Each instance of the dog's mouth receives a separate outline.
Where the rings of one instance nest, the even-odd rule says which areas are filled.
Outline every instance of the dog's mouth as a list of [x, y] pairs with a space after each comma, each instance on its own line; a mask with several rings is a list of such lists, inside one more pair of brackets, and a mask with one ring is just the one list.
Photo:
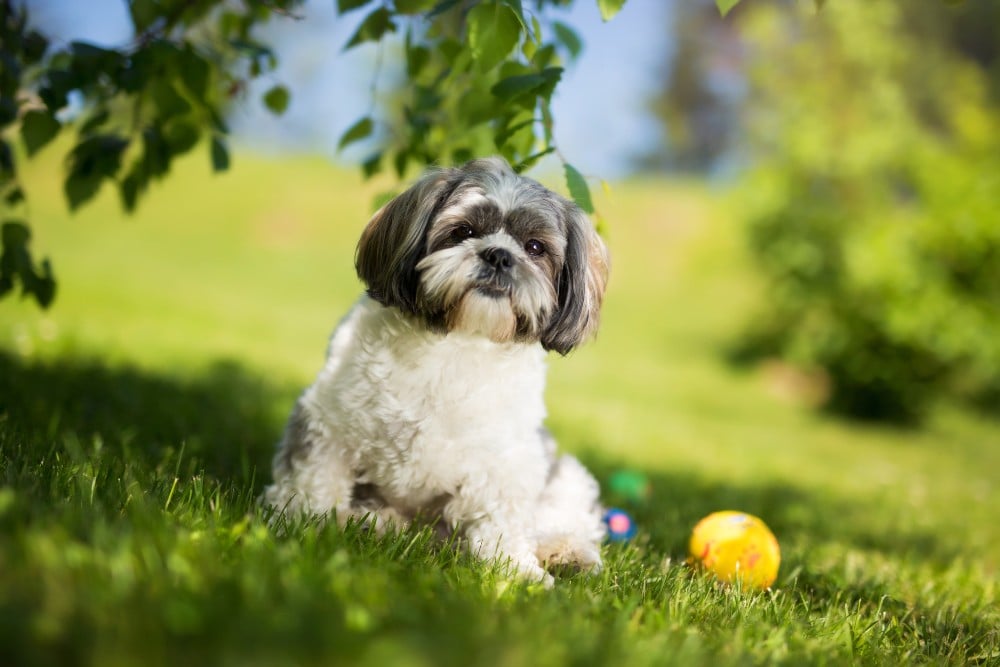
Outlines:
[[482, 269], [477, 277], [478, 279], [473, 288], [475, 292], [481, 295], [496, 299], [509, 298], [513, 291], [513, 281], [508, 272], [501, 272], [488, 269]]
[[485, 285], [479, 285], [474, 288], [474, 291], [478, 294], [491, 298], [498, 299], [508, 298], [511, 293], [511, 288], [508, 286], [504, 286], [492, 284], [487, 284]]

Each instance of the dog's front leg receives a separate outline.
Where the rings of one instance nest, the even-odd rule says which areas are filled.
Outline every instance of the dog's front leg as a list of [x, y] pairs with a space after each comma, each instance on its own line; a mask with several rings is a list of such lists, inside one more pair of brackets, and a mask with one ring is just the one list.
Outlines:
[[547, 588], [554, 584], [554, 578], [543, 569], [535, 553], [535, 545], [532, 540], [532, 516], [528, 509], [495, 499], [484, 503], [482, 498], [471, 498], [459, 493], [444, 507], [443, 514], [446, 521], [462, 534], [471, 553], [482, 559], [508, 561], [516, 575], [530, 581], [542, 582]]

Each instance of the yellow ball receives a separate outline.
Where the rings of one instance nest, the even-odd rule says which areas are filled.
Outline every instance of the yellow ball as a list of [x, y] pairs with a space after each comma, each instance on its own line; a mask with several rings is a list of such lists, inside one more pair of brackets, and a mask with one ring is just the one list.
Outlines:
[[780, 550], [777, 540], [765, 523], [756, 517], [739, 511], [718, 511], [704, 518], [694, 528], [689, 545], [689, 563], [700, 565], [728, 584], [738, 579], [742, 584], [761, 589], [769, 588], [776, 579], [780, 563]]

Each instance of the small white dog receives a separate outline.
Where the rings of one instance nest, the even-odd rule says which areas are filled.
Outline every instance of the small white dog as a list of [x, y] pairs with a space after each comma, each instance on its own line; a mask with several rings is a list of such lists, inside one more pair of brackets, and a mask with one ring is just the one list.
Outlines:
[[502, 158], [475, 160], [458, 169], [433, 170], [375, 214], [364, 231], [357, 249], [356, 268], [369, 289], [332, 334], [325, 367], [297, 402], [273, 462], [274, 483], [265, 490], [264, 501], [281, 512], [332, 515], [342, 524], [352, 517], [400, 528], [415, 520], [430, 522], [447, 535], [457, 530], [470, 550], [482, 558], [508, 558], [519, 575], [552, 584], [546, 568], [601, 569], [600, 544], [604, 534], [596, 481], [574, 457], [556, 454], [554, 441], [544, 428], [545, 350], [567, 353], [595, 331], [608, 273], [607, 250], [584, 213], [570, 201], [515, 173]]

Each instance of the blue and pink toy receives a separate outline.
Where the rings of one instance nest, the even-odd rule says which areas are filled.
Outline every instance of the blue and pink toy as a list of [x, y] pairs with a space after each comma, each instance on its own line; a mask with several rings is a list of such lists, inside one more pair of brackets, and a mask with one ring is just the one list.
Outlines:
[[637, 531], [635, 523], [632, 519], [629, 514], [622, 510], [615, 508], [611, 508], [604, 514], [603, 521], [607, 528], [607, 540], [614, 542], [624, 542], [634, 537]]

